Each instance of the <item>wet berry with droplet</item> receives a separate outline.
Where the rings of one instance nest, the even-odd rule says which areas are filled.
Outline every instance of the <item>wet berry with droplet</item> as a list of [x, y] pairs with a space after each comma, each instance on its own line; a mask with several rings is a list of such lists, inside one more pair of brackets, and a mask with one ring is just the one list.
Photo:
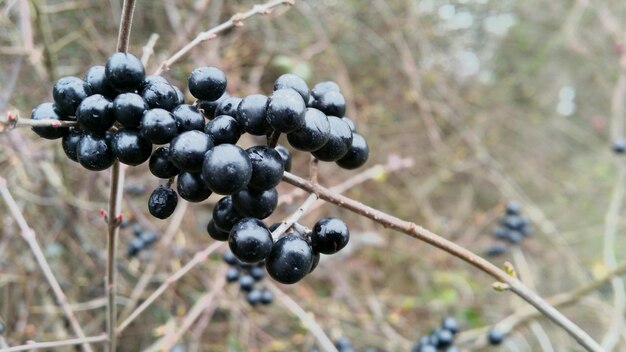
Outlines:
[[146, 111], [141, 120], [140, 127], [140, 131], [143, 137], [149, 140], [154, 144], [165, 144], [170, 142], [177, 134], [177, 129], [175, 120], [169, 111], [159, 108], [151, 109]]
[[204, 117], [195, 106], [184, 104], [178, 106], [172, 110], [172, 114], [176, 122], [178, 133], [194, 130], [203, 131], [205, 126], [205, 122]]
[[275, 82], [274, 86], [274, 90], [285, 89], [292, 89], [299, 93], [303, 99], [304, 103], [308, 101], [310, 92], [307, 83], [299, 76], [291, 73], [287, 73], [280, 76]]
[[318, 221], [313, 228], [311, 236], [311, 243], [314, 251], [325, 254], [334, 254], [346, 246], [349, 240], [349, 231], [347, 225], [340, 219], [333, 217], [326, 217]]
[[248, 263], [255, 263], [265, 259], [269, 255], [272, 250], [273, 241], [269, 229], [260, 220], [253, 218], [243, 218], [233, 226], [230, 232], [228, 243], [230, 249], [237, 258], [243, 262]]
[[252, 165], [247, 153], [238, 146], [230, 144], [221, 144], [209, 150], [205, 155], [202, 171], [204, 179], [209, 188], [215, 193], [227, 195], [236, 193], [245, 187], [248, 183], [252, 175]]
[[266, 112], [268, 97], [260, 94], [255, 94], [244, 97], [239, 105], [235, 116], [242, 130], [253, 135], [263, 136], [271, 132], [271, 127], [266, 119]]
[[308, 108], [305, 115], [305, 122], [302, 127], [287, 135], [289, 143], [295, 148], [304, 151], [314, 151], [323, 147], [328, 141], [330, 137], [330, 124], [326, 115], [320, 111], [314, 108]]
[[236, 193], [232, 196], [233, 205], [239, 214], [246, 217], [252, 217], [260, 219], [264, 219], [271, 215], [278, 203], [278, 194], [275, 188], [272, 188], [268, 190], [258, 191], [247, 188], [244, 189]]
[[214, 116], [227, 115], [232, 117], [236, 117], [238, 108], [242, 100], [241, 98], [233, 96], [228, 96], [220, 101], [215, 110]]
[[257, 190], [265, 190], [273, 188], [281, 181], [284, 170], [284, 165], [280, 154], [275, 149], [265, 146], [255, 146], [247, 149], [246, 152], [251, 163], [252, 171], [251, 177], [248, 184], [249, 188]]
[[320, 82], [315, 85], [311, 91], [311, 95], [316, 99], [326, 93], [331, 91], [340, 92], [340, 88], [338, 84], [332, 81], [323, 81], [325, 82]]
[[215, 101], [223, 95], [226, 89], [227, 83], [227, 78], [223, 71], [215, 67], [201, 67], [192, 71], [188, 79], [188, 86], [190, 91], [193, 96], [200, 100]]
[[177, 191], [180, 197], [190, 202], [200, 202], [206, 200], [212, 193], [207, 187], [199, 173], [194, 173], [183, 171], [178, 175], [177, 180]]
[[206, 125], [204, 130], [206, 134], [210, 136], [215, 145], [224, 144], [236, 144], [241, 135], [240, 126], [236, 119], [231, 116], [225, 115], [220, 115], [209, 121]]
[[170, 144], [170, 159], [178, 169], [190, 172], [197, 172], [201, 171], [204, 158], [206, 152], [213, 147], [213, 143], [210, 137], [202, 131], [193, 130], [191, 131], [183, 132], [172, 140]]
[[60, 78], [53, 87], [53, 96], [57, 111], [62, 115], [67, 116], [75, 116], [76, 110], [83, 100], [92, 94], [91, 88], [86, 82], [79, 78], [71, 76]]
[[171, 111], [178, 106], [178, 95], [174, 86], [169, 83], [162, 83], [158, 82], [145, 87], [142, 93], [142, 97], [151, 109], [158, 108]]
[[141, 135], [138, 129], [123, 128], [114, 132], [112, 139], [112, 148], [114, 153], [120, 162], [129, 165], [135, 166], [141, 164], [150, 158], [152, 151], [152, 143], [141, 136]]
[[116, 53], [111, 56], [108, 59], [105, 66], [105, 72], [106, 78], [110, 85], [119, 92], [132, 92], [140, 89], [146, 76], [144, 67], [140, 60], [134, 55], [127, 53]]
[[105, 67], [101, 65], [91, 67], [84, 75], [84, 80], [89, 86], [91, 90], [91, 94], [101, 94], [109, 98], [115, 98], [116, 92], [106, 79], [105, 71]]
[[179, 174], [180, 170], [171, 162], [170, 157], [169, 146], [163, 146], [156, 149], [152, 154], [149, 160], [149, 168], [152, 174], [157, 177], [167, 179], [175, 176]]
[[141, 96], [135, 93], [121, 93], [113, 101], [111, 108], [114, 118], [123, 125], [127, 127], [139, 127], [143, 115], [148, 108], [148, 106]]
[[310, 246], [306, 241], [295, 234], [291, 233], [286, 235], [278, 240], [273, 246], [270, 254], [266, 260], [266, 269], [269, 275], [275, 280], [284, 284], [292, 284], [298, 282], [310, 272], [313, 260], [313, 253]]
[[115, 156], [112, 150], [111, 145], [110, 138], [104, 134], [85, 133], [81, 138], [77, 146], [77, 158], [79, 163], [88, 170], [97, 171], [106, 169], [113, 165], [115, 160]]

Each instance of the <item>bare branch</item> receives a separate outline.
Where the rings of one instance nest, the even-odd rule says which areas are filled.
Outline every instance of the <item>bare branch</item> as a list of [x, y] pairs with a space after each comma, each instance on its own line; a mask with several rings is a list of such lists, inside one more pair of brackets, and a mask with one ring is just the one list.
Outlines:
[[16, 346], [2, 349], [3, 352], [31, 351], [41, 349], [46, 349], [48, 350], [60, 347], [72, 346], [81, 344], [85, 345], [89, 343], [102, 342], [106, 341], [108, 339], [106, 335], [102, 335], [98, 336], [90, 337], [85, 337], [73, 339], [55, 341], [47, 342], [34, 342], [23, 345]]

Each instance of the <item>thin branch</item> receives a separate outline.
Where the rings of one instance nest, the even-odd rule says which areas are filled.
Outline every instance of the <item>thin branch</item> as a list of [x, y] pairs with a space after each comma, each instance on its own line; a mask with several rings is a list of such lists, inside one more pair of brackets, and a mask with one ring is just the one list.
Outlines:
[[47, 342], [35, 342], [17, 346], [2, 349], [3, 352], [31, 351], [41, 349], [48, 349], [48, 350], [56, 348], [63, 347], [78, 345], [85, 345], [89, 343], [104, 342], [109, 338], [105, 335], [99, 335], [101, 336], [86, 337], [64, 340], [55, 341]]
[[308, 211], [315, 203], [318, 199], [317, 195], [313, 193], [303, 202], [301, 206], [280, 224], [272, 233], [272, 237], [275, 241], [290, 228], [296, 223], [298, 222], [301, 217], [305, 215]]
[[[36, 238], [35, 232], [30, 228], [7, 186], [5, 178], [0, 177], [0, 192], [12, 215], [17, 222], [21, 230], [23, 239], [27, 242], [38, 263], [56, 298], [57, 302], [61, 307], [75, 334], [80, 338], [85, 338], [85, 335], [75, 316], [73, 311], [67, 302], [66, 296], [51, 269]], [[82, 345], [83, 350], [88, 351], [93, 351], [88, 343], [84, 342]]]
[[142, 49], [142, 54], [141, 61], [145, 68], [146, 67], [150, 58], [154, 53], [154, 47], [159, 38], [159, 34], [155, 33], [152, 33], [149, 38], [148, 42], [146, 44]]
[[[117, 290], [116, 265], [116, 253], [117, 241], [119, 234], [119, 226], [122, 220], [121, 209], [121, 204], [123, 196], [125, 169], [117, 159], [112, 166], [111, 173], [108, 220], [107, 255], [106, 289], [108, 298], [107, 311], [107, 333], [109, 337], [109, 352], [113, 352], [117, 351], [117, 336], [116, 332], [117, 320], [117, 313], [116, 294]], [[124, 0], [119, 30], [117, 48], [117, 52], [127, 52], [133, 17], [135, 6], [135, 0]]]
[[177, 281], [197, 265], [205, 261], [209, 255], [219, 248], [224, 242], [214, 242], [202, 251], [197, 253], [188, 263], [165, 280], [145, 301], [122, 322], [116, 330], [116, 333], [119, 334], [125, 330], [128, 326], [133, 321], [144, 311], [162, 294], [167, 290], [167, 288]]
[[315, 337], [320, 344], [320, 347], [327, 352], [337, 352], [337, 348], [326, 334], [322, 328], [318, 325], [313, 316], [304, 311], [302, 307], [288, 295], [281, 291], [277, 286], [270, 282], [266, 283], [266, 285], [277, 297], [279, 302], [283, 304], [288, 309], [298, 317], [302, 323]]
[[207, 31], [199, 33], [194, 39], [162, 63], [154, 73], [154, 75], [158, 75], [167, 70], [176, 62], [189, 52], [193, 48], [204, 41], [216, 38], [218, 33], [236, 26], [241, 26], [246, 19], [258, 14], [268, 14], [275, 7], [285, 4], [293, 5], [296, 0], [273, 0], [261, 5], [255, 5], [249, 10], [243, 13], [238, 13], [234, 15], [227, 21]]
[[504, 284], [506, 288], [520, 297], [540, 311], [563, 329], [588, 351], [603, 351], [602, 347], [584, 331], [517, 279], [507, 274], [502, 270], [478, 255], [421, 227], [414, 223], [403, 220], [381, 211], [370, 207], [352, 199], [335, 193], [328, 189], [287, 172], [283, 176], [283, 181], [317, 195], [322, 199], [363, 216], [392, 229], [401, 232], [445, 251], [463, 260], [493, 277], [500, 282]]

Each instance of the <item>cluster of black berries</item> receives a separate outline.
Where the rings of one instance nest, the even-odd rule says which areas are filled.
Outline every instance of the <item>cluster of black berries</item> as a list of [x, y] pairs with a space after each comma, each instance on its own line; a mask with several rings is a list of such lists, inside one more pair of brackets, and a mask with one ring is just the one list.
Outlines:
[[458, 322], [453, 317], [447, 317], [442, 320], [441, 326], [429, 334], [421, 337], [413, 347], [412, 346], [411, 352], [459, 352], [458, 348], [454, 346], [454, 337], [460, 330]]
[[79, 163], [87, 169], [95, 171], [103, 170], [110, 167], [116, 159], [128, 165], [138, 165], [150, 159], [153, 144], [167, 144], [173, 137], [199, 123], [204, 124], [204, 119], [195, 107], [184, 104], [184, 97], [182, 91], [161, 76], [146, 76], [144, 67], [139, 59], [129, 53], [117, 53], [108, 58], [105, 66], [94, 66], [88, 70], [83, 79], [76, 77], [64, 77], [57, 81], [53, 89], [54, 102], [43, 103], [33, 110], [31, 118], [35, 120], [47, 119], [77, 121], [77, 127], [61, 128], [57, 126], [33, 127], [34, 131], [43, 138], [52, 139], [62, 138], [63, 150], [70, 159]]
[[131, 223], [127, 221], [123, 221], [120, 227], [123, 229], [130, 228], [134, 236], [128, 244], [127, 249], [127, 255], [130, 257], [134, 257], [138, 255], [141, 251], [149, 248], [155, 243], [158, 238], [157, 234], [155, 232], [144, 229], [138, 222]]
[[[341, 337], [335, 341], [334, 344], [338, 351], [341, 352], [355, 352], [356, 350], [352, 345], [352, 343], [349, 338], [345, 337]], [[377, 352], [378, 350], [379, 349], [373, 348], [367, 348], [362, 352]], [[321, 351], [319, 349], [314, 347], [309, 350], [309, 352], [317, 352]]]
[[498, 242], [493, 245], [486, 250], [486, 255], [491, 256], [500, 255], [506, 252], [507, 247], [505, 243], [516, 244], [520, 243], [523, 238], [529, 236], [532, 231], [532, 227], [528, 218], [524, 216], [521, 216], [521, 207], [519, 203], [515, 202], [509, 202], [506, 207], [505, 216], [501, 219], [500, 224], [493, 232], [493, 236]]
[[[256, 145], [244, 150], [236, 144], [244, 133], [271, 138], [283, 133], [294, 148], [310, 152], [321, 161], [333, 161], [343, 168], [354, 169], [366, 163], [369, 151], [365, 138], [355, 132], [354, 122], [345, 117], [345, 100], [337, 84], [330, 81], [319, 83], [310, 91], [304, 79], [292, 74], [281, 75], [276, 81], [271, 96], [255, 94], [240, 98], [226, 94], [227, 78], [222, 71], [213, 67], [196, 68], [188, 78], [188, 90], [198, 100], [192, 105], [184, 104], [183, 93], [160, 76], [146, 76], [143, 64], [134, 56], [127, 53], [116, 53], [109, 58], [105, 66], [93, 66], [82, 80], [75, 77], [64, 77], [53, 86], [54, 103], [45, 103], [33, 110], [32, 119], [76, 120], [77, 126], [69, 129], [56, 126], [34, 127], [35, 132], [45, 138], [63, 138], [63, 147], [67, 156], [90, 170], [102, 170], [111, 166], [116, 159], [128, 165], [139, 165], [149, 159], [149, 169], [154, 176], [168, 180], [167, 184], [154, 190], [149, 198], [148, 209], [153, 216], [162, 219], [168, 218], [175, 210], [179, 197], [191, 202], [202, 202], [213, 193], [225, 196], [217, 202], [207, 229], [212, 238], [228, 242], [233, 253], [242, 262], [251, 264], [263, 261], [270, 275], [281, 283], [295, 283], [310, 272], [319, 258], [319, 253], [331, 254], [346, 246], [349, 234], [344, 222], [334, 218], [321, 219], [310, 234], [289, 233], [275, 240], [262, 220], [270, 216], [277, 206], [278, 197], [276, 188], [286, 170], [290, 170], [291, 156], [287, 148]], [[176, 178], [176, 190], [170, 188]]]
[[227, 282], [232, 283], [238, 282], [241, 291], [245, 292], [247, 301], [250, 305], [255, 306], [259, 304], [268, 305], [272, 303], [274, 298], [272, 292], [265, 288], [254, 287], [265, 278], [266, 274], [263, 261], [253, 264], [245, 263], [236, 258], [231, 251], [227, 250], [224, 254], [223, 258], [226, 263], [230, 266], [226, 273], [226, 278]]

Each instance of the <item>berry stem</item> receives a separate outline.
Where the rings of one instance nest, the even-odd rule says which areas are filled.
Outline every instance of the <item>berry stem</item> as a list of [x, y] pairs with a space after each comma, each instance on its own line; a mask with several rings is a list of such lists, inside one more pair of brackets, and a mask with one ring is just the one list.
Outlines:
[[274, 130], [267, 138], [267, 144], [270, 148], [274, 148], [277, 146], [281, 133], [278, 131]]
[[603, 351], [602, 347], [583, 330], [538, 295], [523, 284], [520, 280], [509, 275], [488, 261], [472, 252], [412, 222], [406, 221], [334, 192], [316, 183], [311, 182], [285, 171], [283, 181], [313, 194], [317, 194], [319, 198], [363, 216], [392, 229], [403, 233], [443, 250], [468, 263], [508, 286], [509, 290], [530, 304], [563, 329], [588, 351]]
[[[117, 320], [116, 291], [117, 293], [116, 256], [116, 249], [120, 223], [117, 218], [121, 211], [121, 203], [123, 196], [123, 189], [125, 170], [117, 159], [113, 165], [111, 171], [110, 193], [109, 200], [108, 234], [107, 241], [107, 259], [106, 288], [108, 300], [107, 307], [107, 332], [109, 339], [109, 343], [108, 348], [109, 352], [115, 352], [117, 349], [117, 336], [116, 332]], [[119, 30], [117, 48], [117, 52], [127, 52], [135, 7], [135, 0], [124, 0]]]
[[299, 208], [280, 224], [272, 233], [272, 237], [274, 241], [278, 240], [282, 234], [283, 234], [297, 222], [298, 222], [300, 218], [306, 214], [311, 207], [315, 204], [319, 197], [313, 192], [302, 204]]
[[[0, 193], [7, 205], [13, 217], [16, 221], [22, 233], [22, 237], [28, 244], [36, 260], [51, 288], [55, 296], [57, 301], [75, 334], [82, 340], [86, 338], [84, 333], [74, 314], [73, 310], [67, 302], [66, 296], [63, 291], [58, 281], [52, 271], [38, 242], [34, 231], [30, 228], [7, 186], [5, 179], [0, 177]], [[89, 352], [93, 351], [87, 341], [82, 341], [81, 344], [84, 351]]]

